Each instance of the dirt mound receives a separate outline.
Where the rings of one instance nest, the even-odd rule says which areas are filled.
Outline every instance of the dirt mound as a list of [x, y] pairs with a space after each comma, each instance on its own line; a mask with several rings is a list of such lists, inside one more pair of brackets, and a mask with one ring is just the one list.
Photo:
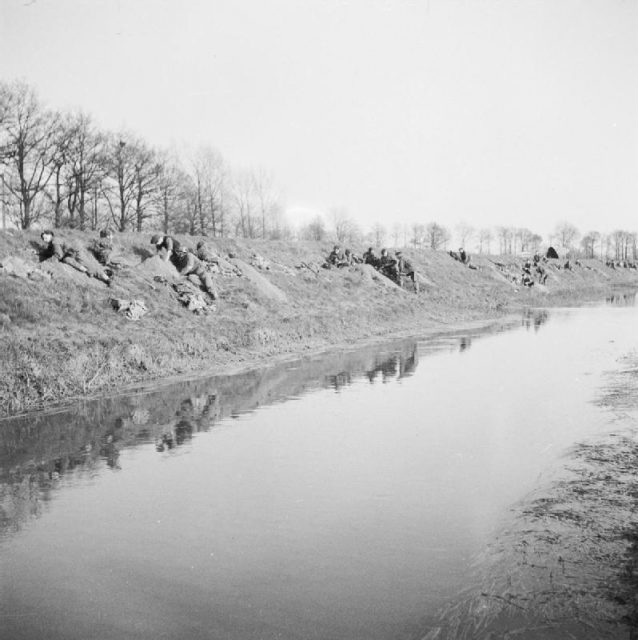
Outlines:
[[256, 288], [261, 295], [266, 298], [282, 302], [287, 301], [287, 296], [283, 291], [269, 281], [266, 277], [262, 275], [254, 268], [239, 258], [229, 258], [230, 262], [235, 266], [241, 270], [243, 276], [247, 278]]
[[159, 256], [152, 256], [154, 257], [148, 258], [134, 268], [134, 271], [142, 275], [146, 275], [152, 277], [157, 275], [169, 278], [174, 278], [178, 276], [178, 272], [171, 262], [165, 261]]
[[78, 285], [85, 286], [89, 286], [102, 288], [106, 285], [104, 283], [64, 263], [54, 259], [43, 262], [40, 269], [47, 276], [56, 280], [68, 280], [73, 282]]
[[47, 277], [47, 274], [42, 271], [32, 262], [28, 261], [16, 256], [9, 256], [0, 260], [0, 269], [4, 273], [20, 278], [36, 277], [39, 276]]
[[372, 265], [366, 264], [359, 264], [351, 268], [352, 272], [363, 275], [362, 280], [367, 280], [385, 288], [394, 289], [399, 289], [398, 285], [388, 278], [377, 271]]

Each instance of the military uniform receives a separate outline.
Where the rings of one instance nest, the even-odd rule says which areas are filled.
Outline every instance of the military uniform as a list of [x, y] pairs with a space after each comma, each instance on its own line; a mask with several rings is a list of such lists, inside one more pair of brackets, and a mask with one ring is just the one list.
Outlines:
[[372, 248], [369, 248], [363, 255], [363, 261], [365, 264], [369, 264], [378, 269], [379, 263], [379, 259], [375, 256]]
[[90, 248], [97, 261], [106, 266], [110, 261], [114, 246], [112, 238], [108, 237], [102, 237], [98, 240], [94, 241], [93, 245]]
[[156, 234], [151, 239], [151, 243], [155, 245], [158, 254], [163, 254], [163, 260], [168, 261], [174, 253], [181, 250], [181, 245], [177, 240], [168, 235]]
[[89, 276], [94, 277], [108, 284], [111, 282], [110, 278], [103, 272], [95, 270], [91, 270], [83, 263], [81, 250], [71, 244], [65, 243], [59, 240], [53, 238], [46, 245], [41, 255], [41, 259], [44, 260], [55, 258], [61, 262]]
[[396, 282], [398, 281], [397, 260], [391, 257], [387, 252], [387, 250], [383, 250], [380, 257], [379, 262], [378, 270], [384, 275], [390, 279]]
[[345, 256], [338, 248], [334, 248], [326, 260], [326, 263], [331, 266], [342, 267], [348, 264]]
[[406, 276], [411, 279], [414, 284], [415, 292], [419, 292], [419, 287], [414, 268], [410, 262], [402, 256], [400, 252], [396, 254], [396, 267], [398, 278], [398, 282], [399, 286], [403, 286], [403, 280]]
[[193, 253], [181, 250], [174, 255], [173, 262], [181, 275], [186, 277], [191, 276], [197, 276], [199, 279], [205, 291], [209, 293], [213, 299], [217, 299], [218, 295], [211, 276], [207, 271], [201, 261]]

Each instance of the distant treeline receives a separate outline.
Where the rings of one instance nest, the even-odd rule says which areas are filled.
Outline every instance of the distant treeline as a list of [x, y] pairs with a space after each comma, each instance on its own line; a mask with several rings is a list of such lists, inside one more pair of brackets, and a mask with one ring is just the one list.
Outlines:
[[[56, 111], [42, 102], [34, 88], [23, 81], [1, 82], [0, 87], [0, 178], [3, 227], [31, 228], [35, 226], [68, 227], [91, 231], [107, 227], [120, 231], [159, 229], [167, 232], [226, 237], [277, 239], [335, 240], [352, 244], [369, 243], [379, 247], [385, 244], [446, 250], [453, 236], [450, 230], [437, 222], [392, 225], [390, 229], [379, 223], [364, 231], [343, 208], [333, 207], [326, 216], [320, 215], [298, 227], [285, 218], [282, 196], [277, 189], [272, 174], [262, 168], [232, 169], [218, 150], [206, 144], [188, 152], [154, 147], [131, 131], [107, 131], [100, 128], [89, 114], [79, 111]], [[593, 230], [583, 235], [572, 225], [564, 221], [547, 240], [527, 228], [503, 227], [476, 229], [462, 222], [454, 228], [454, 238], [464, 247], [483, 253], [532, 253], [551, 243], [578, 256], [636, 260], [636, 233], [620, 230], [606, 235]]]

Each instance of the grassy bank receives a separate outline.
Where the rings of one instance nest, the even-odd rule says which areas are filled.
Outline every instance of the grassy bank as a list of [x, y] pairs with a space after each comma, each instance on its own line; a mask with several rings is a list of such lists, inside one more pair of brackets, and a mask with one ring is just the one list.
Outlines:
[[[224, 272], [213, 276], [220, 296], [204, 315], [196, 315], [181, 304], [170, 283], [179, 279], [176, 271], [153, 256], [147, 235], [123, 234], [116, 237], [116, 252], [128, 266], [118, 270], [111, 288], [60, 263], [37, 263], [37, 232], [1, 232], [0, 237], [0, 342], [0, 416], [98, 392], [114, 391], [129, 384], [183, 374], [219, 372], [229, 368], [256, 363], [283, 354], [294, 354], [401, 333], [426, 333], [464, 322], [493, 318], [526, 306], [563, 304], [603, 295], [616, 287], [638, 285], [636, 270], [607, 268], [598, 261], [589, 261], [569, 272], [550, 264], [546, 287], [525, 288], [513, 283], [511, 277], [520, 274], [521, 259], [473, 257], [477, 270], [469, 269], [442, 251], [406, 252], [423, 278], [419, 295], [399, 288], [367, 267], [327, 270], [319, 268], [330, 248], [329, 244], [218, 240], [209, 243], [243, 273], [239, 276]], [[134, 322], [114, 310], [110, 299], [142, 300], [149, 312]], [[69, 231], [63, 238], [88, 247], [93, 236]], [[199, 238], [183, 238], [192, 247]], [[16, 257], [23, 268], [29, 275], [15, 268]]]

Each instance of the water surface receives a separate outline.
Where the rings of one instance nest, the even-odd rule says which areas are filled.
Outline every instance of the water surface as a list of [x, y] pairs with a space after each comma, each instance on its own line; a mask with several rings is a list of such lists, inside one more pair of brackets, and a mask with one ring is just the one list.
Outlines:
[[472, 556], [482, 549], [516, 500], [533, 488], [569, 445], [608, 426], [608, 411], [591, 403], [605, 373], [617, 367], [617, 358], [633, 348], [637, 308], [610, 299], [608, 307], [528, 312], [517, 328], [492, 333], [466, 334], [426, 341], [410, 340], [358, 351], [324, 356], [230, 377], [209, 378], [127, 396], [83, 403], [70, 410], [0, 422], [0, 638], [266, 638], [417, 638], [423, 619], [462, 588]]

